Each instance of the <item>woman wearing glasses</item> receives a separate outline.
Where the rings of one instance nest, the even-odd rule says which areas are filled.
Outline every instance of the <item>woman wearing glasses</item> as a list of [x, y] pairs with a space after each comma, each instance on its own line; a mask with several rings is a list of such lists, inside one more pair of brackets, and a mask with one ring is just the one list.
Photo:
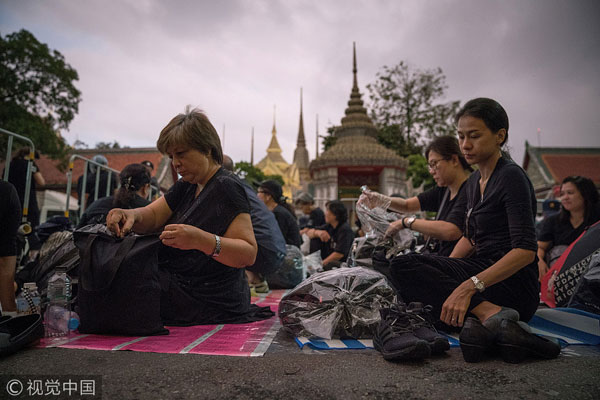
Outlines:
[[359, 201], [371, 208], [376, 207], [388, 208], [400, 212], [408, 213], [420, 211], [439, 212], [435, 220], [416, 219], [413, 217], [406, 217], [392, 223], [385, 234], [391, 236], [403, 229], [410, 229], [431, 237], [425, 252], [445, 256], [449, 256], [462, 233], [465, 212], [464, 205], [464, 184], [472, 170], [460, 151], [457, 139], [450, 136], [442, 136], [434, 139], [426, 148], [425, 155], [428, 161], [428, 169], [438, 186], [413, 197], [405, 199], [395, 197], [393, 198], [367, 190]]
[[[578, 238], [585, 229], [600, 219], [599, 194], [592, 180], [581, 176], [569, 176], [562, 181], [560, 194], [561, 206], [560, 212], [545, 219], [542, 223], [538, 237], [539, 277], [540, 281], [547, 272], [549, 267], [547, 262], [546, 255], [551, 249], [555, 249], [557, 253], [562, 253], [566, 247]], [[556, 259], [560, 254], [554, 254], [551, 258]]]
[[[528, 354], [530, 346], [541, 356], [553, 357], [557, 356], [556, 348], [544, 349], [548, 342], [540, 344], [519, 327], [509, 324], [519, 319], [527, 321], [533, 316], [539, 303], [539, 289], [536, 253], [537, 247], [534, 222], [536, 202], [532, 185], [525, 172], [501, 150], [508, 137], [509, 120], [506, 112], [498, 102], [485, 98], [477, 98], [466, 103], [456, 116], [459, 144], [467, 162], [478, 167], [465, 184], [467, 210], [464, 233], [449, 257], [430, 255], [398, 256], [391, 262], [391, 273], [405, 302], [422, 302], [433, 306], [433, 313], [445, 324], [456, 328], [464, 326], [460, 335], [464, 359], [470, 362], [479, 361], [494, 344], [498, 334], [504, 333], [503, 329], [513, 329], [506, 348], [513, 358]], [[530, 345], [523, 345], [528, 339]]]

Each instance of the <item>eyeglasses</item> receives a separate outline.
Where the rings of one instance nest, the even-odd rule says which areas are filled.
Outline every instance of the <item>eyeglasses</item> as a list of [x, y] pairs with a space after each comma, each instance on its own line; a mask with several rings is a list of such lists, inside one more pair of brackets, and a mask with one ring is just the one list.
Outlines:
[[438, 163], [443, 160], [447, 160], [445, 158], [441, 158], [443, 159], [432, 160], [428, 162], [428, 170], [432, 171], [438, 169]]

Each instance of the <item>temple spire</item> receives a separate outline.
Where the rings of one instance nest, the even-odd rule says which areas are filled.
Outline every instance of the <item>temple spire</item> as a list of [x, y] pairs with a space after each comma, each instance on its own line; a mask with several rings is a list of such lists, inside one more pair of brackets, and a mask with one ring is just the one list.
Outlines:
[[315, 148], [316, 159], [319, 155], [319, 127], [318, 118], [318, 114], [316, 114], [316, 150]]
[[274, 105], [273, 108], [273, 120], [272, 135], [276, 135], [276, 105]]
[[254, 165], [254, 131], [254, 127], [252, 127], [251, 134], [251, 151], [250, 164], [253, 165]]
[[359, 92], [357, 81], [357, 70], [356, 51], [356, 46], [354, 41], [353, 44], [353, 85], [352, 92]]
[[303, 125], [303, 92], [301, 87], [300, 92], [300, 111], [299, 124], [299, 128], [297, 140], [297, 147], [305, 147], [306, 145], [304, 130]]
[[276, 107], [274, 104], [273, 113], [273, 120], [272, 137], [268, 148], [267, 149], [267, 153], [276, 153], [278, 154], [277, 159], [281, 158], [282, 149], [281, 148], [278, 142], [276, 135], [277, 135], [276, 124]]

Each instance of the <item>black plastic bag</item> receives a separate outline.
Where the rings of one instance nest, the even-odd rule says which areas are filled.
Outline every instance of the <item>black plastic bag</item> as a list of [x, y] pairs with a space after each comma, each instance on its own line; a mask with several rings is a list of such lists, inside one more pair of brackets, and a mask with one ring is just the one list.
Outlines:
[[280, 301], [278, 314], [284, 328], [293, 335], [312, 338], [330, 339], [335, 338], [371, 338], [380, 319], [379, 308], [388, 307], [396, 301], [396, 295], [384, 276], [377, 272], [366, 268], [341, 268], [316, 274], [310, 277], [295, 288]]

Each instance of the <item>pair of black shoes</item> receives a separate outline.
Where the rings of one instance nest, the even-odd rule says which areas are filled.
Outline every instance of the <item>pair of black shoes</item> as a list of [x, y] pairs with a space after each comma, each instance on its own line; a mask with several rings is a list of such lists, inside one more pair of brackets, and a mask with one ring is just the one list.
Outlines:
[[432, 306], [425, 306], [421, 303], [414, 302], [407, 306], [403, 303], [394, 304], [391, 308], [380, 309], [381, 320], [374, 335], [373, 342], [375, 349], [382, 353], [385, 360], [421, 360], [433, 354], [441, 354], [450, 348], [448, 339], [436, 331], [432, 324], [429, 315]]
[[25, 347], [33, 344], [39, 341], [44, 335], [44, 330], [41, 314], [32, 314], [12, 317], [0, 316], [0, 357], [6, 356], [12, 354]]
[[504, 361], [510, 363], [519, 363], [528, 358], [552, 359], [557, 357], [562, 349], [558, 341], [549, 339], [533, 334], [527, 324], [511, 319], [499, 319], [490, 323], [482, 324], [478, 319], [469, 317], [466, 321], [459, 336], [463, 357], [466, 362], [473, 363], [481, 361], [486, 358], [495, 356], [499, 353]]

